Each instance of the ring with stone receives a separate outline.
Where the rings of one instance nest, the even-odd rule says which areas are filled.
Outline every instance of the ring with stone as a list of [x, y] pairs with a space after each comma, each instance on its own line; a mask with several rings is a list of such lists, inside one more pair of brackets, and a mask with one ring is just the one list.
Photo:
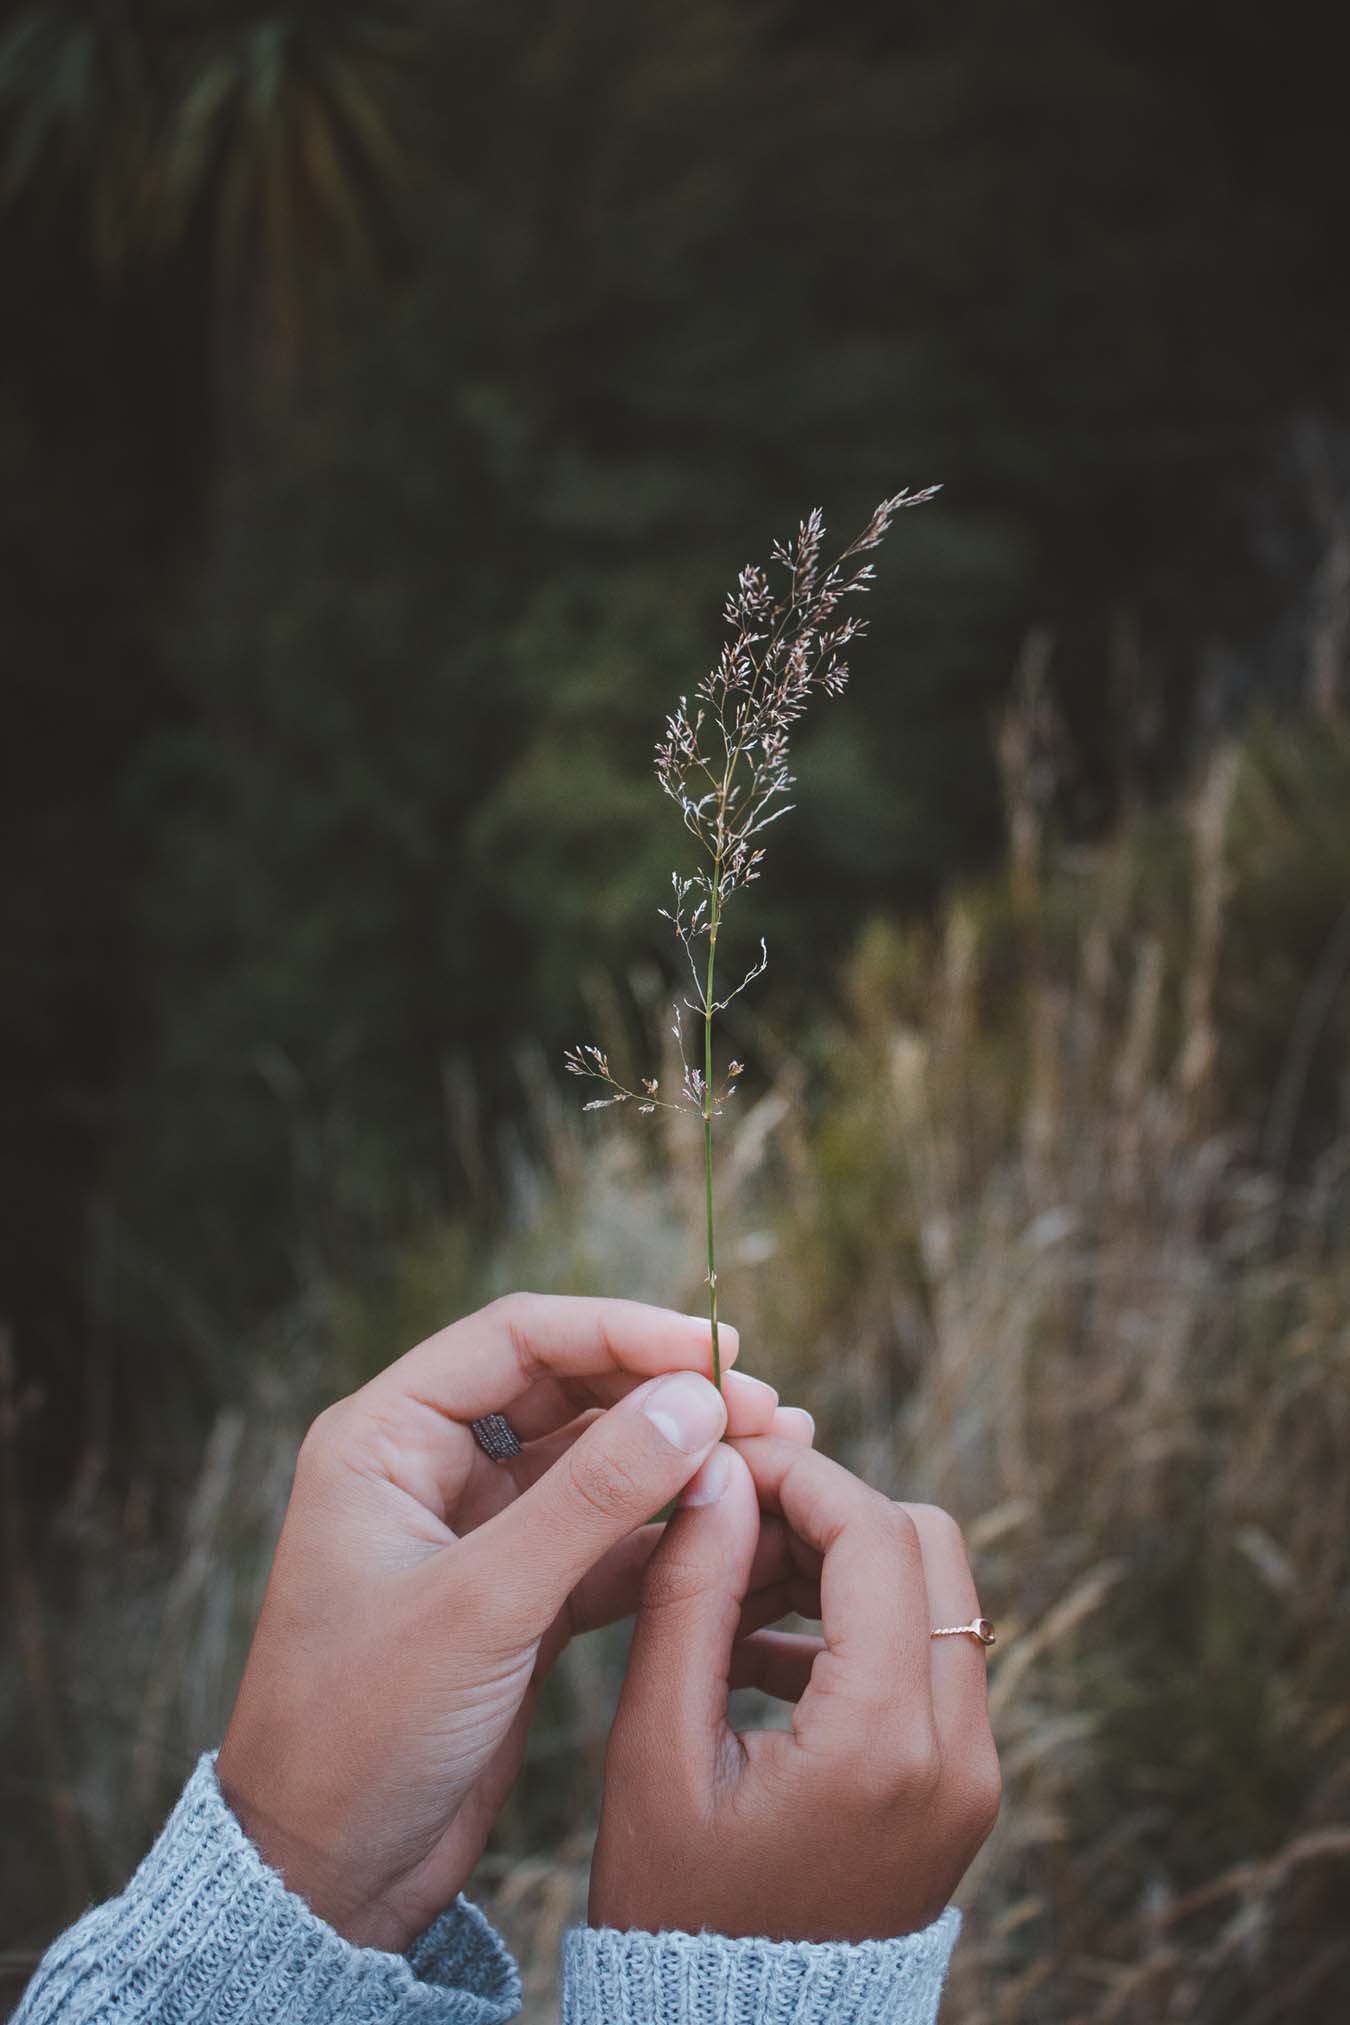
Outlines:
[[985, 1647], [992, 1646], [996, 1641], [995, 1627], [991, 1621], [984, 1617], [977, 1617], [968, 1624], [951, 1627], [942, 1627], [931, 1630], [930, 1638], [941, 1638], [961, 1636], [969, 1636]]

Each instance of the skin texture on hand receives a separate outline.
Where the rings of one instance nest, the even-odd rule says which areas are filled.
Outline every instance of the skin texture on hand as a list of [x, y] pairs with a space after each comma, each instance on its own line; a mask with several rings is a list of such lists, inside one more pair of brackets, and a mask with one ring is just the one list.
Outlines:
[[[771, 1437], [741, 1440], [714, 1452], [648, 1565], [629, 1669], [608, 1752], [601, 1826], [592, 1872], [590, 1918], [594, 1926], [825, 1941], [880, 1939], [919, 1930], [939, 1915], [996, 1818], [1001, 1781], [986, 1708], [984, 1651], [972, 1638], [930, 1640], [933, 1626], [969, 1622], [979, 1610], [958, 1527], [936, 1507], [896, 1505], [814, 1451]], [[730, 1688], [747, 1684], [795, 1704], [791, 1729], [733, 1734], [726, 1715]], [[790, 1610], [823, 1623], [820, 1637], [763, 1629]]]
[[[742, 1436], [775, 1428], [793, 1445], [810, 1440], [809, 1418], [778, 1407], [774, 1389], [728, 1371], [724, 1399], [708, 1381], [712, 1352], [707, 1322], [628, 1302], [515, 1294], [437, 1334], [318, 1418], [306, 1439], [255, 1637], [217, 1767], [222, 1790], [246, 1830], [293, 1890], [351, 1941], [399, 1951], [428, 1926], [463, 1886], [518, 1769], [537, 1687], [571, 1635], [630, 1613], [661, 1529], [645, 1524], [695, 1473], [726, 1430]], [[514, 1463], [492, 1464], [476, 1445], [468, 1423], [492, 1411], [507, 1412], [525, 1447]], [[787, 1577], [786, 1549], [763, 1564], [766, 1583]], [[735, 1361], [736, 1331], [723, 1326], [723, 1360]]]

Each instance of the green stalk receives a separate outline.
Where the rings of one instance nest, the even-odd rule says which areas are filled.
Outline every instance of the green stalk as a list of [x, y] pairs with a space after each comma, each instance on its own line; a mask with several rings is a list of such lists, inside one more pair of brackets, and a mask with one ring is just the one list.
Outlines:
[[720, 851], [714, 865], [709, 922], [709, 945], [704, 1004], [704, 1073], [705, 1083], [703, 1105], [708, 1298], [712, 1348], [713, 1383], [721, 1390], [721, 1365], [719, 1339], [713, 1184], [712, 1035], [716, 946], [719, 915]]

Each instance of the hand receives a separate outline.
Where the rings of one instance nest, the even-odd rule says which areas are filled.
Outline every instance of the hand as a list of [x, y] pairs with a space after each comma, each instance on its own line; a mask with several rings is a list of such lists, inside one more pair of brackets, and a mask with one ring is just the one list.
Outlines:
[[[996, 1818], [1001, 1782], [986, 1709], [984, 1652], [973, 1639], [930, 1640], [932, 1627], [972, 1620], [979, 1610], [959, 1530], [945, 1512], [891, 1502], [821, 1455], [774, 1438], [743, 1440], [713, 1452], [670, 1528], [649, 1562], [628, 1673], [610, 1743], [590, 1899], [592, 1925], [852, 1942], [904, 1934], [928, 1924], [941, 1911]], [[729, 1686], [753, 1685], [796, 1705], [791, 1729], [734, 1734], [726, 1721]], [[762, 1629], [790, 1610], [823, 1621], [820, 1638]]]
[[[774, 1427], [807, 1441], [809, 1418], [778, 1408], [774, 1389], [728, 1370], [722, 1399], [705, 1376], [711, 1356], [707, 1322], [627, 1302], [516, 1295], [442, 1331], [317, 1419], [305, 1441], [261, 1616], [217, 1769], [224, 1795], [265, 1856], [321, 1916], [354, 1941], [400, 1951], [449, 1904], [466, 1879], [519, 1766], [534, 1692], [569, 1635], [630, 1612], [659, 1529], [645, 1524], [690, 1478], [728, 1427], [742, 1434]], [[478, 1449], [468, 1423], [492, 1411], [507, 1411], [525, 1447], [516, 1462], [497, 1466]], [[725, 1362], [736, 1358], [736, 1331], [722, 1329]]]

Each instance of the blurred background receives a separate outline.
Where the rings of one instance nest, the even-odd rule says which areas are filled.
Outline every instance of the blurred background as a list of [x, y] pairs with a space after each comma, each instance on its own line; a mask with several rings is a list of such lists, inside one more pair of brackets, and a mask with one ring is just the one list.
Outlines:
[[[582, 1115], [560, 1048], [592, 1036], [640, 1070], [661, 1050], [672, 955], [656, 912], [682, 840], [649, 770], [662, 713], [713, 657], [724, 590], [816, 503], [842, 536], [899, 486], [943, 481], [941, 500], [896, 524], [849, 696], [803, 729], [798, 803], [738, 924], [773, 960], [724, 1031], [751, 1069], [721, 1142], [722, 1299], [754, 1369], [815, 1410], [822, 1440], [888, 1491], [941, 1500], [963, 1520], [999, 1640], [990, 1679], [1008, 1779], [1003, 1821], [972, 1876], [945, 2020], [1322, 2021], [1350, 1968], [1350, 1075], [1350, 280], [1342, 73], [1313, 0], [1267, 12], [1145, 0], [916, 0], [267, 4], [267, 0], [50, 1], [6, 8], [0, 28], [0, 667], [4, 667], [0, 1216], [0, 2015], [56, 1929], [123, 1878], [229, 1706], [302, 1430], [317, 1407], [446, 1319], [513, 1285], [700, 1302], [697, 1143]], [[570, 1654], [479, 1884], [524, 1957], [532, 2020], [550, 2016], [557, 1933], [583, 1906], [588, 1827], [621, 1645]]]

